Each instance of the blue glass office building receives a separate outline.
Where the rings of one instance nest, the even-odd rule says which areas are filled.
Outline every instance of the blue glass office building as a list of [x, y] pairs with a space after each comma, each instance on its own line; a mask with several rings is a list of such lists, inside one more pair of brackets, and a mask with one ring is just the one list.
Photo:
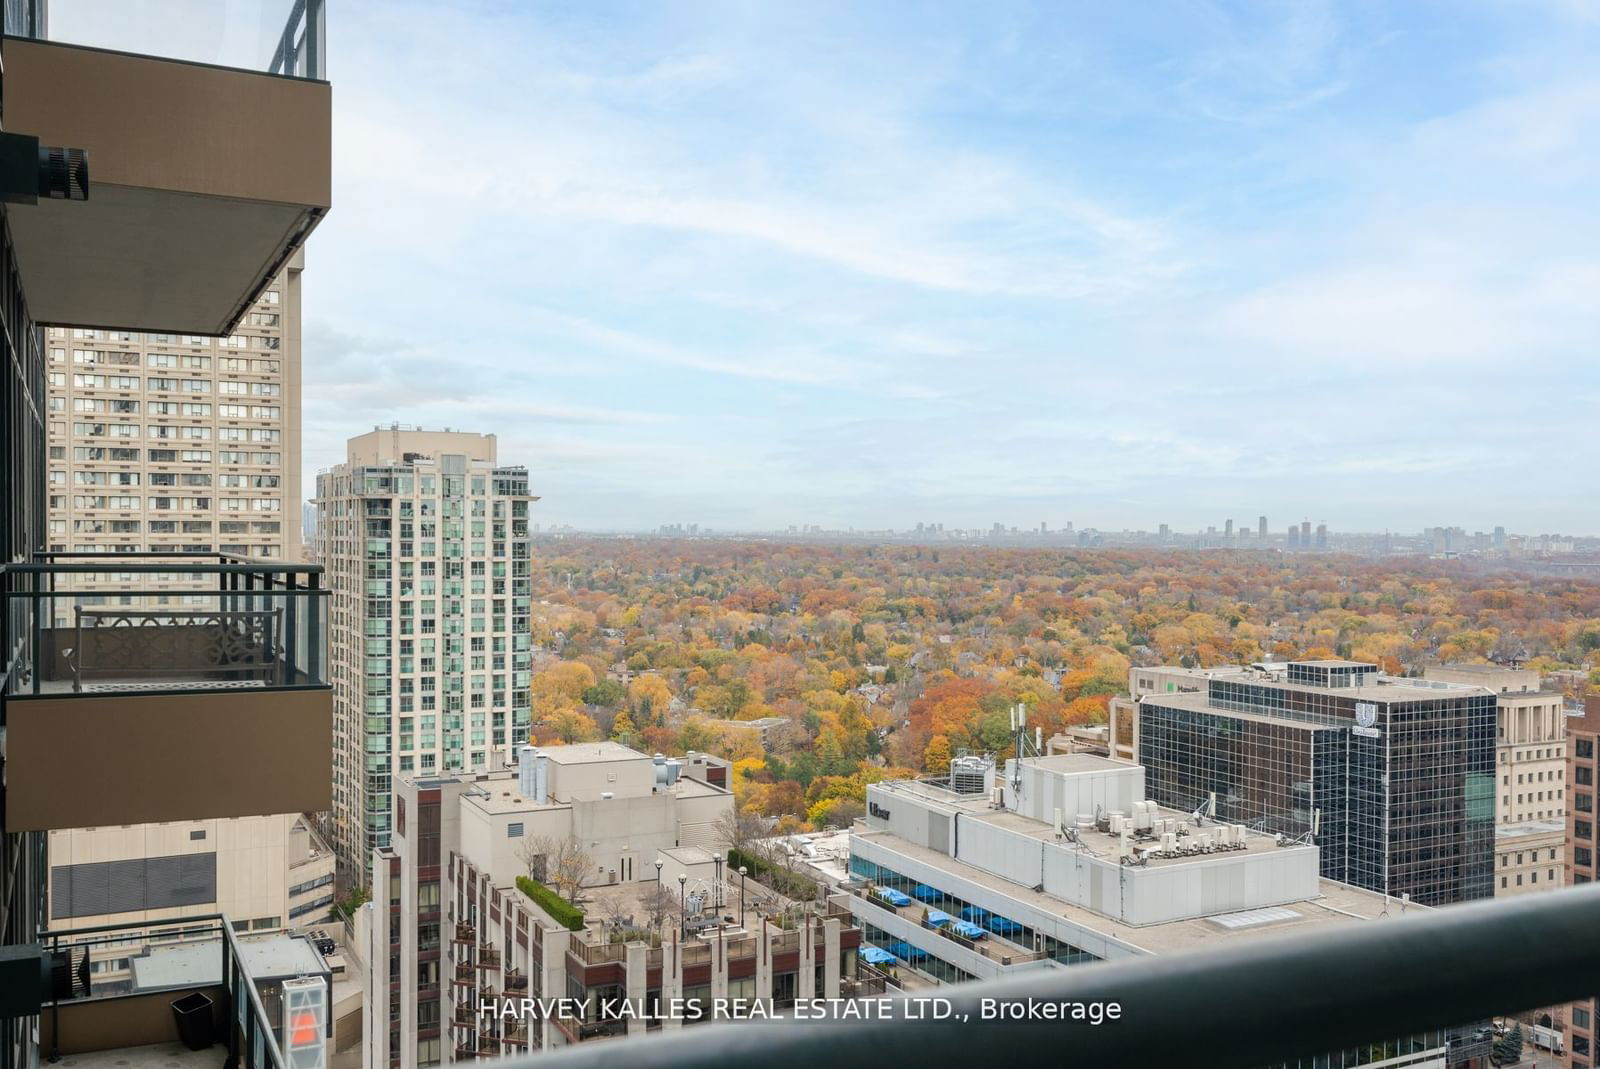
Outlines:
[[1323, 877], [1434, 906], [1493, 895], [1496, 697], [1487, 689], [1379, 675], [1375, 665], [1339, 660], [1241, 666], [1237, 672], [1212, 674], [1202, 692], [1148, 695], [1139, 703], [1139, 752], [1149, 797], [1169, 807], [1194, 811], [1215, 796], [1216, 818], [1294, 837], [1316, 833]]

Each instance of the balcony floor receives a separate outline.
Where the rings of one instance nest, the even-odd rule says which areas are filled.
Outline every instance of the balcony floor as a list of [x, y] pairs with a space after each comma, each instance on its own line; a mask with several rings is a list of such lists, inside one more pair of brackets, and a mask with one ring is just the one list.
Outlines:
[[204, 1051], [191, 1051], [179, 1042], [66, 1055], [54, 1064], [69, 1069], [215, 1069], [223, 1064], [227, 1056], [227, 1047], [219, 1043]]

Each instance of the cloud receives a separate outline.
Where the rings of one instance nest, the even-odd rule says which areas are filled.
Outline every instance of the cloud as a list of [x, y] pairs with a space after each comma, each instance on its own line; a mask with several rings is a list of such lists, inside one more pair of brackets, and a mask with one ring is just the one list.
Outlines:
[[914, 20], [892, 6], [667, 5], [629, 11], [586, 5], [529, 13], [517, 5], [340, 4], [331, 10], [336, 104], [336, 208], [313, 240], [306, 275], [307, 466], [338, 460], [344, 438], [377, 422], [446, 423], [500, 433], [503, 458], [534, 469], [542, 521], [638, 528], [674, 521], [770, 526], [829, 521], [876, 527], [917, 522], [1204, 526], [1223, 514], [1315, 514], [1340, 527], [1451, 523], [1571, 529], [1599, 518], [1541, 457], [1600, 448], [1600, 430], [1550, 398], [1600, 395], [1595, 364], [1600, 78], [1570, 40], [1591, 4], [1508, 2], [1456, 13], [1306, 3], [1281, 9], [1181, 4], [1065, 21], [1055, 5], [1019, 5], [995, 12], [929, 8]]

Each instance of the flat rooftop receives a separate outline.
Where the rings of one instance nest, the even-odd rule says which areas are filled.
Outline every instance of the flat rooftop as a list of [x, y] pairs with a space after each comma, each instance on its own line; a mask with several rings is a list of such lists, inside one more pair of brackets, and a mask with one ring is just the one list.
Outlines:
[[648, 763], [652, 761], [652, 757], [612, 741], [585, 743], [561, 746], [542, 746], [536, 748], [536, 752], [546, 757], [550, 762], [565, 766], [624, 761], [642, 761]]
[[[489, 774], [486, 778], [473, 779], [472, 786], [487, 792], [469, 791], [463, 793], [462, 799], [490, 814], [510, 814], [531, 812], [536, 810], [569, 808], [572, 804], [571, 799], [553, 798], [542, 806], [521, 795], [519, 778], [516, 771]], [[684, 799], [725, 795], [730, 793], [725, 789], [680, 775], [679, 780], [667, 790], [677, 797]], [[648, 797], [656, 792], [645, 794], [623, 794], [618, 796], [619, 800], [632, 797]]]
[[1517, 845], [1542, 839], [1564, 840], [1566, 832], [1565, 820], [1559, 819], [1543, 819], [1495, 826], [1495, 838], [1497, 844]]
[[[1122, 849], [1120, 836], [1092, 829], [1078, 832], [1077, 842], [1056, 838], [1054, 826], [1010, 810], [994, 810], [986, 794], [958, 794], [931, 782], [909, 781], [888, 781], [888, 790], [927, 800], [946, 809], [959, 810], [969, 821], [998, 828], [1043, 842], [1058, 844], [1064, 849], [1079, 850], [1113, 866], [1121, 863]], [[1226, 857], [1247, 856], [1285, 850], [1315, 849], [1309, 845], [1279, 846], [1274, 836], [1247, 831], [1242, 849], [1183, 857], [1150, 858], [1146, 865], [1151, 868], [1179, 867]], [[1069, 754], [1026, 760], [1027, 765], [1065, 773], [1105, 771], [1128, 772], [1129, 764], [1093, 755]], [[1190, 835], [1213, 833], [1220, 823], [1209, 820], [1197, 825], [1190, 813], [1156, 805], [1153, 820], [1172, 820], [1188, 826]], [[1130, 835], [1130, 846], [1148, 849], [1159, 844], [1159, 839]], [[1063, 814], [1063, 820], [1075, 826], [1074, 814]]]
[[[130, 963], [134, 991], [158, 990], [184, 986], [203, 986], [222, 983], [223, 951], [220, 937], [152, 947], [146, 955], [134, 956]], [[329, 974], [327, 963], [307, 939], [283, 933], [269, 935], [240, 937], [237, 941], [240, 956], [251, 977], [257, 981]]]
[[[1401, 901], [1326, 879], [1319, 881], [1319, 895], [1314, 898], [1283, 905], [1136, 927], [1012, 882], [886, 832], [859, 832], [859, 837], [1085, 928], [1100, 933], [1135, 950], [1151, 954], [1165, 954], [1235, 944], [1240, 940], [1279, 934], [1288, 936], [1362, 920], [1373, 920], [1401, 914]], [[1425, 909], [1411, 903], [1406, 910]]]
[[[1374, 672], [1378, 671], [1378, 666], [1371, 662], [1364, 662], [1342, 659], [1314, 659], [1312, 660], [1299, 660], [1281, 663], [1286, 666], [1292, 664], [1329, 668], [1359, 668]], [[1280, 662], [1263, 662], [1276, 664]]]
[[1045, 756], [1037, 758], [1025, 758], [1024, 763], [1029, 767], [1036, 767], [1064, 773], [1072, 773], [1126, 770], [1130, 767], [1128, 763], [1088, 753], [1072, 753]]
[[[1249, 666], [1230, 666], [1194, 671], [1196, 679], [1261, 684], [1305, 694], [1352, 696], [1359, 699], [1380, 702], [1423, 700], [1429, 698], [1446, 699], [1481, 693], [1495, 694], [1492, 689], [1484, 686], [1413, 677], [1399, 677], [1376, 673], [1364, 673], [1361, 685], [1330, 687], [1288, 680], [1285, 674], [1288, 662], [1272, 664], [1266, 669]], [[1206, 697], [1206, 690], [1187, 692], [1153, 693], [1146, 696], [1146, 700], [1155, 699], [1165, 704], [1182, 695]]]

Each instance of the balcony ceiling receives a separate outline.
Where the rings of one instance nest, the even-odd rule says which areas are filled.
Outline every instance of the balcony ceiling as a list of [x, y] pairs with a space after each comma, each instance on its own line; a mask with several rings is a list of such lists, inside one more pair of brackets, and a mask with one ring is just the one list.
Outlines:
[[41, 144], [85, 149], [91, 185], [87, 202], [50, 201], [13, 206], [8, 214], [31, 313], [39, 323], [172, 333], [226, 334], [260, 289], [275, 276], [329, 208], [331, 184], [331, 88], [327, 83], [10, 37], [5, 40], [5, 128], [39, 137]]

